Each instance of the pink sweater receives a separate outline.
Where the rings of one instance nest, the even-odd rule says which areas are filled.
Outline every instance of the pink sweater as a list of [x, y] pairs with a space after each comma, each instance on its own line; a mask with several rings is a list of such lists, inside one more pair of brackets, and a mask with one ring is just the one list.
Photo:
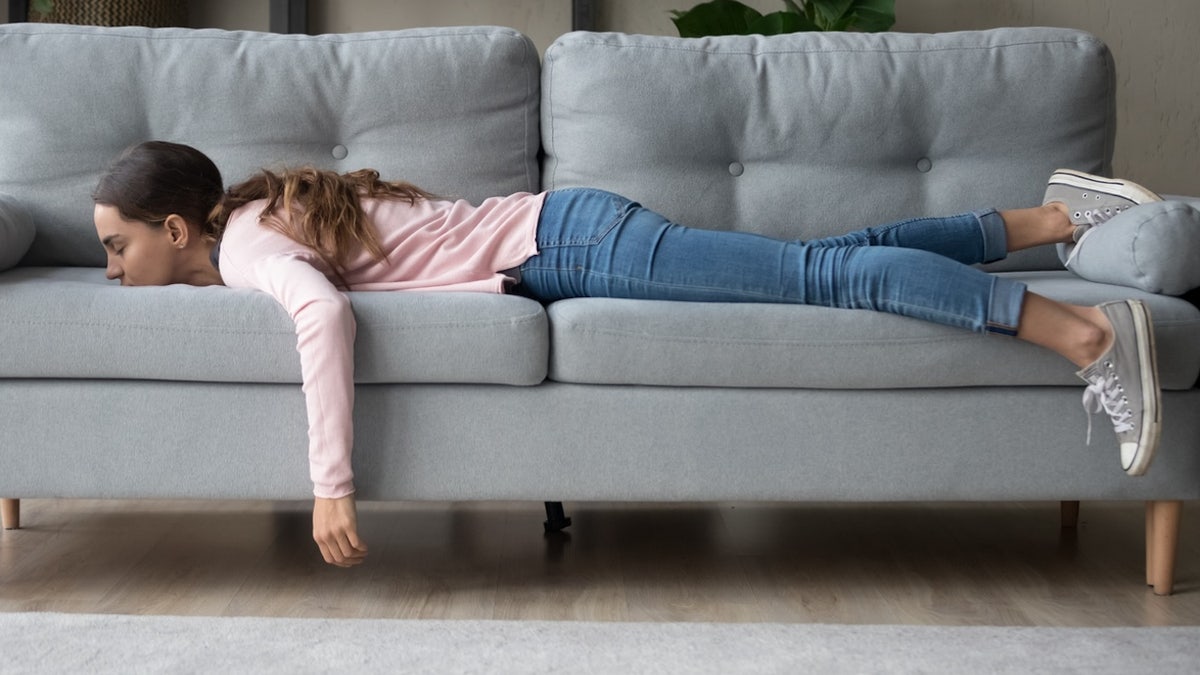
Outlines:
[[[257, 221], [265, 200], [245, 205], [231, 215], [219, 251], [219, 270], [227, 286], [262, 290], [274, 297], [295, 321], [309, 427], [310, 474], [317, 497], [335, 498], [354, 493], [351, 457], [353, 442], [352, 412], [354, 395], [353, 354], [356, 326], [348, 298], [335, 287], [336, 278], [315, 252]], [[420, 201], [410, 206], [407, 201], [363, 199], [364, 210], [377, 227], [387, 262], [377, 264], [365, 250], [352, 258], [343, 273], [351, 291], [394, 290], [503, 292], [506, 278], [501, 271], [515, 268], [536, 253], [535, 232], [545, 194], [519, 194], [488, 199], [476, 207], [465, 201]]]

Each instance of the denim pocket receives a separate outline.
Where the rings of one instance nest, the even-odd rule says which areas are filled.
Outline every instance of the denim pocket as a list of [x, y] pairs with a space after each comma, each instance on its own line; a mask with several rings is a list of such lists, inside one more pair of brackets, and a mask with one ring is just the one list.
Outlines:
[[619, 195], [601, 190], [586, 188], [569, 188], [553, 191], [548, 194], [540, 215], [537, 236], [537, 246], [541, 249], [571, 246], [591, 246], [601, 243], [624, 219], [637, 204]]

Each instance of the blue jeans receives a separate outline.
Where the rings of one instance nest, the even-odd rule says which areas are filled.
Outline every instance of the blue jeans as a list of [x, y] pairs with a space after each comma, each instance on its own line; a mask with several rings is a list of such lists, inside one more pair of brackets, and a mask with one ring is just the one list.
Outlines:
[[793, 303], [889, 312], [980, 332], [1016, 333], [1026, 287], [1022, 283], [991, 275], [969, 265], [1001, 259], [1008, 253], [1003, 220], [994, 209], [944, 218], [919, 218], [871, 228], [836, 237], [805, 242], [779, 240], [754, 234], [686, 228], [618, 195], [593, 189], [567, 189], [550, 192], [543, 207], [537, 231], [538, 253], [520, 266], [521, 284], [515, 291], [545, 302], [574, 297], [602, 297], [709, 302]]

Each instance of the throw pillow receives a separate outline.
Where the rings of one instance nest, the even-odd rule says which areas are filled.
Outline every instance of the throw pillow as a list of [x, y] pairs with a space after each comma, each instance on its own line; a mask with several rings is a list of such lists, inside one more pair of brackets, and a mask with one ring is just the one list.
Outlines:
[[1059, 257], [1069, 269], [1082, 278], [1097, 282], [1124, 285], [1159, 294], [1180, 295], [1200, 286], [1200, 210], [1182, 201], [1164, 201], [1137, 206], [1088, 231], [1078, 245], [1058, 245]]

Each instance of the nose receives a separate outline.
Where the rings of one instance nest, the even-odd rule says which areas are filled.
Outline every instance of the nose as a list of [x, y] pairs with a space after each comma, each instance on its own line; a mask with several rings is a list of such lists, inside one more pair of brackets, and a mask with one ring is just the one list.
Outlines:
[[110, 257], [106, 269], [106, 278], [110, 280], [118, 279], [123, 275], [123, 271], [116, 265], [114, 263]]

